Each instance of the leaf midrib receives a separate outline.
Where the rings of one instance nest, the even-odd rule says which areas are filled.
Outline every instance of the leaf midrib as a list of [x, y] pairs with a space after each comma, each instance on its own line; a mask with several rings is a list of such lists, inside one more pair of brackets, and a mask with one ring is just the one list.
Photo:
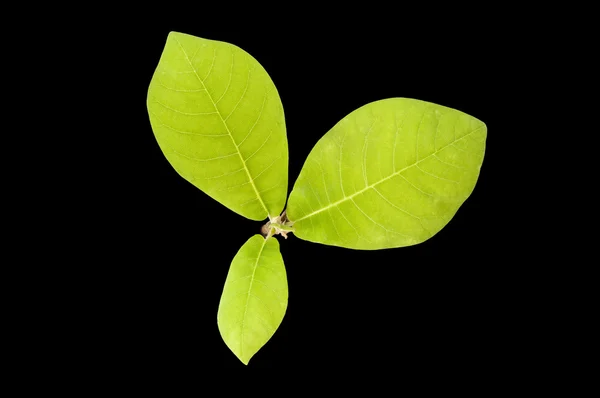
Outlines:
[[263, 239], [263, 241], [256, 260], [250, 280], [249, 286], [244, 307], [244, 313], [242, 317], [241, 323], [240, 342], [240, 357], [244, 358], [243, 357], [243, 348], [244, 330], [244, 326], [248, 308], [248, 304], [250, 295], [255, 278], [255, 274], [258, 264], [259, 260], [261, 256], [266, 243], [268, 239]]
[[398, 175], [404, 171], [416, 165], [430, 157], [435, 155], [442, 150], [447, 147], [463, 139], [480, 130], [486, 126], [482, 126], [467, 134], [441, 147], [434, 152], [419, 160], [412, 164], [407, 166], [372, 184], [371, 184], [349, 196], [343, 198], [322, 208], [312, 212], [296, 220], [289, 220], [293, 222], [298, 222], [300, 221], [327, 210], [353, 198], [374, 187]]
[[215, 102], [203, 81], [198, 74], [196, 69], [189, 58], [187, 53], [179, 41], [174, 37], [173, 39], [176, 41], [184, 55], [188, 63], [194, 72], [194, 74], [206, 92], [221, 121], [225, 127], [228, 134], [235, 148], [246, 173], [250, 183], [261, 205], [266, 212], [268, 217], [270, 217], [269, 212], [258, 191], [244, 159], [235, 140], [232, 135], [225, 120], [222, 116]]

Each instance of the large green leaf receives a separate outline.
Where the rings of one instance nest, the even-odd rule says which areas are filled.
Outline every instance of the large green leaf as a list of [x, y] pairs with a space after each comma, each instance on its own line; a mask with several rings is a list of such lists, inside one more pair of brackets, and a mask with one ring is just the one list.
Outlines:
[[164, 49], [148, 90], [147, 106], [153, 131], [161, 149], [170, 163], [181, 176], [230, 209], [252, 220], [260, 220], [279, 214], [283, 208], [287, 192], [288, 151], [283, 108], [277, 90], [264, 68], [250, 55], [238, 47], [228, 43], [204, 39], [172, 31], [168, 36]]
[[413, 245], [425, 241], [443, 228], [474, 189], [484, 157], [487, 128], [483, 122], [462, 112], [432, 103], [404, 98], [393, 98], [370, 103], [352, 112], [335, 125], [316, 145], [310, 153], [288, 200], [287, 217], [292, 221], [296, 236], [309, 241], [350, 248], [369, 250]]
[[255, 235], [244, 244], [233, 259], [225, 284], [218, 311], [218, 326], [222, 337], [226, 344], [241, 361], [247, 365], [250, 359], [272, 336], [282, 321], [287, 307], [288, 293], [286, 273], [278, 242], [275, 238], [271, 237], [265, 239], [260, 235]]

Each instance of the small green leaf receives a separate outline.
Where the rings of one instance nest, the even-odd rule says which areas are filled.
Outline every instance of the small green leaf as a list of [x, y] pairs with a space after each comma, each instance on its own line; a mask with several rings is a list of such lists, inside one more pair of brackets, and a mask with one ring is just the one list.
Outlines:
[[277, 90], [264, 68], [250, 55], [238, 47], [228, 43], [204, 39], [172, 31], [168, 36], [164, 49], [148, 90], [147, 104], [151, 125], [159, 145], [169, 162], [182, 177], [236, 213], [253, 220], [260, 220], [280, 214], [285, 202], [287, 191], [288, 150], [283, 109]]
[[286, 273], [278, 242], [273, 236], [265, 240], [261, 235], [255, 235], [244, 244], [233, 259], [224, 287], [218, 310], [218, 325], [222, 338], [230, 349], [243, 363], [247, 365], [252, 356], [270, 339], [281, 323], [287, 307], [288, 293]]
[[335, 125], [316, 145], [308, 156], [289, 198], [286, 212], [298, 237], [309, 241], [348, 248], [371, 250], [414, 245], [429, 239], [446, 225], [474, 189], [484, 157], [487, 128], [483, 122], [460, 111], [424, 101], [402, 98], [393, 98], [370, 103], [352, 112]]

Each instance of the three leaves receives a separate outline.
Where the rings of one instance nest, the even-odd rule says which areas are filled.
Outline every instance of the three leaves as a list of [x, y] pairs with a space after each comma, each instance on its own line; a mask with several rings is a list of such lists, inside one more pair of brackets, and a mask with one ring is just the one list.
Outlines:
[[[287, 224], [299, 238], [314, 242], [355, 249], [371, 250], [414, 245], [429, 239], [446, 225], [473, 190], [483, 161], [487, 129], [484, 123], [462, 112], [432, 103], [407, 98], [392, 98], [368, 104], [350, 113], [320, 139], [309, 155], [289, 197], [287, 209]], [[151, 125], [160, 148], [176, 171], [185, 179], [233, 211], [249, 219], [277, 222], [286, 200], [288, 153], [283, 107], [275, 86], [266, 71], [252, 56], [232, 44], [171, 32], [149, 87], [147, 104]], [[288, 291], [285, 269], [273, 228], [265, 239], [257, 234], [247, 241], [233, 259], [225, 284], [218, 312], [218, 327], [225, 342], [244, 364], [268, 341], [283, 319], [287, 306]]]

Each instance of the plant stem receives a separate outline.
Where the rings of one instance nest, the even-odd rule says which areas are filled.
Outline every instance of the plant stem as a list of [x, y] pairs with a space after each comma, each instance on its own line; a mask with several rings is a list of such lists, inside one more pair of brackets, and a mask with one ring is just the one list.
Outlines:
[[280, 230], [288, 232], [294, 232], [294, 230], [291, 226], [284, 224], [273, 222], [270, 223], [271, 226], [279, 229]]

